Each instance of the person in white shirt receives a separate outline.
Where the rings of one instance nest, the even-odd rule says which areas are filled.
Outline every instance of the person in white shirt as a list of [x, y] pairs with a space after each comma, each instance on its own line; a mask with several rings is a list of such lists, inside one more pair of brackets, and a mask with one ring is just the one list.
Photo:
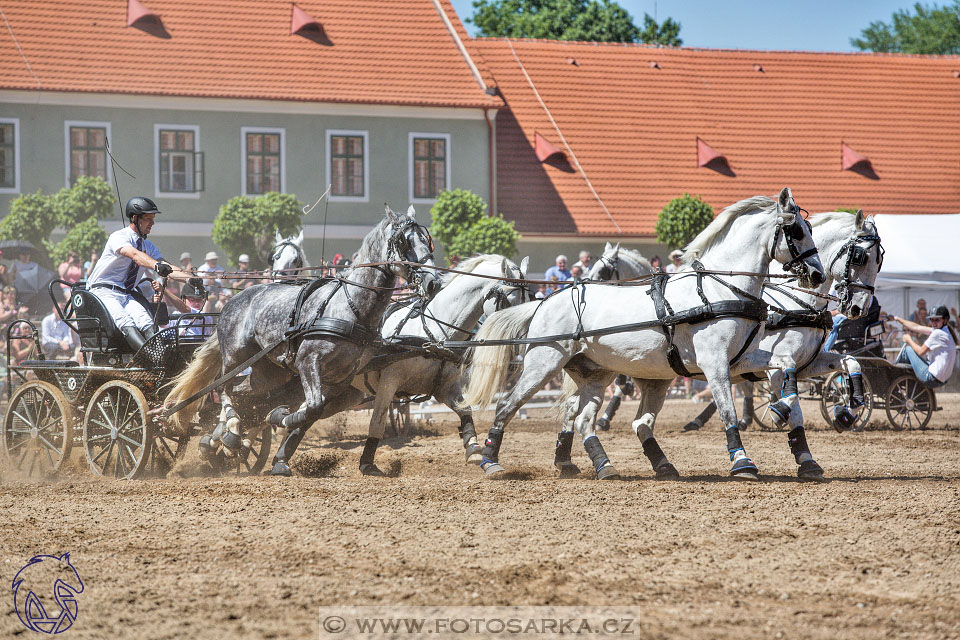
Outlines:
[[572, 265], [571, 269], [579, 266], [584, 273], [589, 272], [590, 267], [592, 263], [592, 256], [590, 252], [586, 250], [582, 250], [579, 254], [577, 262]]
[[216, 252], [211, 251], [206, 254], [204, 264], [197, 268], [197, 273], [204, 277], [204, 285], [209, 293], [219, 295], [223, 287], [223, 283], [220, 274], [224, 274], [224, 269], [218, 265], [218, 256]]
[[[154, 225], [156, 215], [160, 213], [153, 201], [148, 198], [138, 196], [129, 199], [125, 207], [125, 214], [129, 222], [128, 226], [111, 234], [102, 253], [89, 278], [88, 287], [102, 302], [132, 349], [136, 351], [155, 333], [152, 314], [148, 310], [149, 304], [136, 287], [143, 269], [152, 269], [163, 278], [173, 274], [184, 279], [190, 275], [176, 269], [164, 260], [160, 251], [147, 237]], [[162, 282], [153, 281], [151, 285], [154, 291], [162, 291]]]
[[945, 306], [937, 306], [927, 320], [930, 325], [923, 325], [895, 316], [894, 319], [902, 324], [906, 330], [929, 336], [921, 346], [906, 332], [902, 338], [904, 345], [899, 354], [896, 363], [909, 363], [913, 368], [918, 380], [928, 388], [935, 388], [946, 384], [953, 372], [957, 355], [957, 336], [953, 328], [949, 326], [949, 312]]
[[671, 262], [663, 269], [667, 273], [676, 273], [682, 265], [682, 251], [678, 249], [672, 251], [668, 256]]
[[41, 347], [45, 357], [49, 359], [68, 359], [72, 357], [76, 349], [77, 343], [76, 336], [70, 327], [59, 315], [55, 307], [52, 312], [43, 318], [41, 325]]

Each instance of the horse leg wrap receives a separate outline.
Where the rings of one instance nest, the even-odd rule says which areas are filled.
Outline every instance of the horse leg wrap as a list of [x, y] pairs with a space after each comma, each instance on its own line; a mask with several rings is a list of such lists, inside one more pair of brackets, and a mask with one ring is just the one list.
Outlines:
[[691, 431], [698, 430], [703, 427], [706, 423], [715, 413], [717, 409], [715, 402], [710, 402], [699, 415], [692, 420], [683, 427], [683, 431]]
[[572, 431], [561, 431], [558, 435], [555, 454], [555, 465], [559, 463], [571, 461], [571, 453], [574, 434]]
[[788, 433], [788, 442], [791, 450], [799, 467], [798, 472], [798, 476], [802, 478], [822, 478], [823, 470], [816, 462], [811, 455], [805, 436], [805, 429], [801, 426], [795, 428]]
[[459, 434], [465, 448], [469, 447], [471, 443], [478, 446], [477, 443], [477, 435], [472, 417], [468, 415], [461, 418], [461, 423], [459, 427]]
[[359, 469], [362, 475], [377, 476], [383, 476], [384, 474], [374, 463], [376, 451], [379, 443], [379, 438], [367, 437], [360, 459]]
[[654, 437], [650, 437], [642, 443], [644, 453], [650, 462], [656, 474], [657, 479], [674, 479], [679, 478], [679, 474], [675, 467], [670, 463], [657, 442]]
[[596, 436], [588, 436], [584, 441], [584, 447], [590, 458], [597, 473], [598, 479], [611, 479], [618, 476], [613, 468], [603, 447], [599, 440]]
[[482, 465], [498, 463], [499, 453], [504, 433], [504, 428], [495, 426], [491, 428], [485, 441], [485, 445], [482, 451]]
[[742, 442], [739, 429], [736, 424], [725, 428], [727, 443], [727, 451], [733, 464], [731, 468], [731, 475], [755, 475], [758, 471], [758, 469], [746, 454]]
[[782, 427], [789, 423], [792, 406], [797, 401], [797, 385], [796, 370], [792, 368], [784, 369], [784, 378], [781, 390], [781, 398], [776, 402], [770, 404], [770, 409], [773, 414], [772, 418], [778, 427]]
[[597, 427], [602, 430], [609, 430], [611, 422], [620, 406], [622, 399], [622, 390], [618, 387], [615, 391], [602, 416], [597, 420]]
[[298, 427], [290, 430], [278, 450], [273, 460], [274, 465], [270, 475], [291, 476], [292, 472], [287, 462], [295, 452], [306, 432], [308, 427]]
[[850, 381], [851, 389], [850, 408], [859, 408], [865, 404], [865, 390], [862, 375], [861, 373], [851, 373], [849, 377]]

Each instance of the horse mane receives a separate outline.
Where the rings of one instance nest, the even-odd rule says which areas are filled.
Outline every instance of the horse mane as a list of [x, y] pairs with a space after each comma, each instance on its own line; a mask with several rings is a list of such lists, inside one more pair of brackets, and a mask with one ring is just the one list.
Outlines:
[[646, 269], [648, 273], [652, 273], [653, 269], [650, 263], [638, 250], [629, 248], [621, 247], [618, 253], [619, 257], [625, 257], [629, 260]]
[[815, 228], [823, 225], [830, 224], [835, 222], [839, 225], [849, 226], [852, 230], [856, 223], [856, 215], [848, 212], [840, 211], [833, 211], [814, 214], [809, 219], [811, 226]]
[[[493, 262], [500, 263], [504, 256], [494, 254], [482, 254], [474, 256], [459, 263], [456, 268], [459, 271], [468, 272], [472, 272], [478, 268], [481, 264], [488, 262]], [[455, 273], [447, 272], [442, 277], [442, 286], [444, 287], [463, 274], [459, 273]], [[508, 259], [508, 264], [511, 268], [515, 266]]]
[[362, 264], [382, 261], [385, 257], [383, 253], [386, 241], [390, 234], [384, 232], [393, 223], [387, 218], [385, 218], [365, 236], [357, 253], [355, 264]]
[[776, 199], [766, 196], [756, 196], [739, 201], [727, 207], [685, 247], [683, 264], [690, 264], [693, 259], [700, 257], [714, 246], [723, 242], [733, 221], [743, 215], [757, 211], [768, 212], [776, 210], [777, 204]]

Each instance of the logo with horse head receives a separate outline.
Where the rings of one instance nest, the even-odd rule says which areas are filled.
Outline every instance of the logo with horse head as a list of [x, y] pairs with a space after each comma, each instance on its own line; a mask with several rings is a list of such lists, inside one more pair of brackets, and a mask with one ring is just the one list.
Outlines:
[[59, 634], [69, 629], [76, 619], [78, 612], [77, 595], [83, 592], [84, 588], [83, 582], [70, 560], [69, 552], [60, 556], [42, 555], [35, 556], [16, 574], [11, 587], [14, 594], [15, 610], [21, 622], [32, 631], [48, 634]]

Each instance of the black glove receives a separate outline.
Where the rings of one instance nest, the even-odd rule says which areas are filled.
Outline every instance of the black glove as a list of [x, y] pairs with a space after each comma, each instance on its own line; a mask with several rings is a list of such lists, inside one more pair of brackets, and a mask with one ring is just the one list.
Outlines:
[[163, 262], [157, 262], [154, 268], [158, 275], [162, 277], [166, 277], [170, 275], [173, 271], [173, 267], [167, 263]]

